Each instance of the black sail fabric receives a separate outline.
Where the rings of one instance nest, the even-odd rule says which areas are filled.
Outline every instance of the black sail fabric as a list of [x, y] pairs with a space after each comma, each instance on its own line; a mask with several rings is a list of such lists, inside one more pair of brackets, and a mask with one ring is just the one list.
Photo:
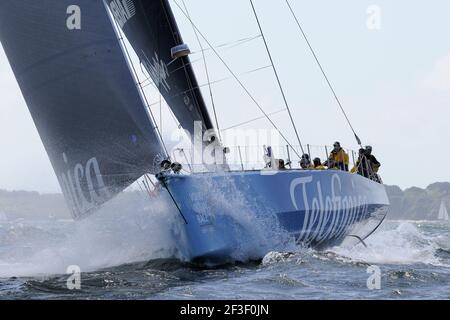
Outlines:
[[183, 43], [180, 32], [169, 4], [167, 0], [106, 0], [117, 22], [123, 31], [146, 70], [173, 112], [182, 127], [194, 137], [194, 121], [202, 121], [202, 131], [213, 129], [213, 126], [192, 67], [189, 57], [185, 56], [173, 60], [171, 49]]
[[68, 204], [75, 219], [87, 216], [153, 168], [153, 161], [163, 152], [160, 139], [145, 109], [139, 92], [119, 43], [106, 7], [102, 0], [0, 0], [0, 39], [52, 164]]

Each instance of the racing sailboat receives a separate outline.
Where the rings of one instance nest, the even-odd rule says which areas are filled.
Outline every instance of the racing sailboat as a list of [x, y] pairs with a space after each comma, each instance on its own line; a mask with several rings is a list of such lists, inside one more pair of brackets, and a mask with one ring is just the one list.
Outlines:
[[4, 212], [0, 211], [0, 223], [6, 222], [8, 221], [8, 217], [7, 216]]
[[[94, 213], [104, 204], [144, 176], [149, 174], [157, 178], [163, 191], [175, 205], [179, 213], [177, 238], [182, 256], [191, 261], [230, 261], [234, 251], [246, 241], [242, 234], [251, 232], [251, 226], [244, 226], [240, 218], [242, 211], [252, 212], [256, 224], [261, 220], [267, 220], [295, 238], [298, 243], [321, 248], [339, 244], [350, 239], [362, 241], [378, 227], [386, 216], [389, 203], [384, 186], [374, 179], [340, 170], [314, 170], [291, 167], [285, 170], [278, 170], [271, 152], [267, 154], [270, 165], [260, 168], [234, 170], [227, 163], [228, 149], [222, 146], [202, 95], [189, 56], [190, 50], [183, 41], [169, 1], [163, 0], [1, 0], [0, 5], [0, 39], [49, 157], [66, 200], [74, 219], [82, 219]], [[165, 145], [160, 131], [149, 109], [125, 46], [121, 41], [121, 32], [125, 35], [146, 71], [182, 127], [194, 140], [200, 135], [201, 149], [214, 157], [212, 164], [201, 160], [202, 170], [188, 170], [174, 160]], [[261, 258], [267, 252], [259, 252]]]
[[445, 205], [444, 201], [442, 201], [439, 209], [438, 216], [438, 220], [447, 221], [449, 221], [450, 220], [448, 212]]

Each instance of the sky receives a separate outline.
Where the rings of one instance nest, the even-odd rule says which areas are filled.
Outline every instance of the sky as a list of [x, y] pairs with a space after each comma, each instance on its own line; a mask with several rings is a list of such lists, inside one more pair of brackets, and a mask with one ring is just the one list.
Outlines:
[[[450, 148], [447, 143], [450, 136], [450, 44], [448, 40], [450, 2], [446, 0], [373, 0], [319, 0], [315, 1], [291, 0], [291, 4], [363, 143], [372, 145], [375, 154], [382, 164], [381, 174], [386, 184], [394, 184], [405, 188], [413, 186], [424, 187], [433, 182], [450, 180]], [[284, 0], [253, 0], [302, 141], [314, 145], [329, 145], [338, 140], [347, 148], [357, 149], [358, 147], [288, 9]], [[270, 64], [267, 54], [260, 38], [235, 46], [236, 40], [257, 36], [259, 32], [249, 1], [235, 0], [222, 1], [185, 0], [193, 21], [213, 46], [228, 44], [217, 49], [223, 58], [257, 99], [268, 113], [285, 108], [271, 68], [251, 73], [247, 72]], [[34, 190], [42, 192], [59, 192], [59, 185], [4, 53], [0, 47], [0, 189], [17, 190]], [[235, 82], [230, 79], [212, 85], [220, 127], [225, 128], [261, 116], [260, 112]], [[172, 6], [183, 34], [184, 40], [191, 47], [195, 70], [200, 84], [206, 84], [206, 78], [197, 40], [190, 24], [172, 0]], [[205, 54], [212, 81], [231, 77], [218, 58], [209, 50]], [[296, 140], [287, 113], [273, 115], [274, 120], [292, 142]], [[245, 128], [270, 128], [266, 119], [248, 124]], [[154, 92], [148, 92], [149, 101], [157, 101], [160, 97]], [[204, 96], [210, 106], [209, 93], [204, 86]], [[169, 122], [167, 112], [161, 116], [163, 121]], [[201, 45], [208, 48], [204, 38]]]

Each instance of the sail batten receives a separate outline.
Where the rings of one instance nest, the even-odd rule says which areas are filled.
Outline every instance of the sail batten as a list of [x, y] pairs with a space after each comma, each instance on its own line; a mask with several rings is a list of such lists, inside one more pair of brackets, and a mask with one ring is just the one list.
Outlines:
[[[163, 154], [161, 141], [145, 108], [103, 1], [83, 0], [1, 0], [0, 5], [0, 40], [10, 63], [73, 216], [76, 220], [92, 213], [147, 172], [151, 172], [156, 158]], [[79, 27], [70, 28], [70, 19], [79, 19]]]
[[213, 125], [193, 69], [189, 58], [187, 54], [188, 50], [184, 48], [184, 54], [177, 57], [172, 57], [173, 49], [179, 47], [184, 44], [172, 10], [167, 0], [106, 0], [114, 17], [124, 33], [156, 87], [164, 98], [182, 127], [194, 137], [194, 122], [198, 121], [202, 122], [202, 131], [213, 129]]

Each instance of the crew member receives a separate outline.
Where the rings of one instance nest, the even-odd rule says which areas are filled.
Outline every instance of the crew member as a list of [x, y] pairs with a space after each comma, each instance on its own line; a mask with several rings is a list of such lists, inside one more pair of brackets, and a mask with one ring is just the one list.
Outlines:
[[349, 157], [348, 155], [341, 146], [339, 142], [335, 142], [333, 146], [334, 147], [329, 157], [328, 162], [328, 163], [332, 163], [339, 169], [344, 171], [348, 171], [349, 169]]
[[381, 166], [381, 164], [372, 153], [372, 147], [370, 146], [366, 146], [365, 149], [365, 153], [368, 161], [372, 170], [375, 174], [378, 173], [379, 169]]
[[306, 170], [307, 169], [311, 169], [313, 168], [309, 154], [303, 154], [301, 158], [300, 164], [301, 168]]
[[369, 174], [370, 172], [369, 167], [369, 163], [366, 156], [366, 150], [362, 147], [359, 151], [358, 159], [354, 167], [352, 168], [351, 172], [353, 173], [357, 173], [367, 178], [371, 177], [370, 176]]
[[322, 166], [321, 159], [319, 158], [315, 158], [313, 161], [313, 166], [315, 170], [326, 170], [326, 168], [323, 164]]
[[285, 161], [282, 159], [277, 159], [278, 161], [278, 170], [286, 170], [286, 168]]

